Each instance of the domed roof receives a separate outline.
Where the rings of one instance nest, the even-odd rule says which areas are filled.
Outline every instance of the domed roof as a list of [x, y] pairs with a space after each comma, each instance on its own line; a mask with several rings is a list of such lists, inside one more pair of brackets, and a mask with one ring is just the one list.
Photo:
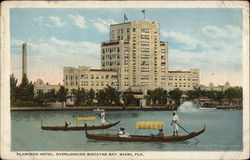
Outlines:
[[224, 86], [227, 87], [231, 86], [230, 85], [229, 81], [228, 83], [227, 81]]
[[44, 83], [42, 80], [43, 79], [37, 79], [36, 84], [41, 85], [45, 84]]
[[209, 87], [214, 87], [214, 85], [211, 81], [209, 84]]

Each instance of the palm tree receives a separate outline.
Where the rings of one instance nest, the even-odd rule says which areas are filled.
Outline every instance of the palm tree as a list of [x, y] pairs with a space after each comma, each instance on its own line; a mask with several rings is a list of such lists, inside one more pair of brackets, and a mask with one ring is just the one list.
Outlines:
[[175, 108], [177, 111], [179, 104], [180, 106], [180, 100], [182, 95], [182, 91], [178, 88], [175, 89], [168, 92], [169, 98], [175, 101]]
[[72, 93], [73, 95], [75, 100], [74, 104], [77, 106], [85, 105], [86, 100], [87, 98], [85, 89], [81, 88], [83, 89], [78, 88], [77, 90], [75, 89], [74, 88]]
[[130, 87], [128, 90], [128, 91], [123, 93], [122, 95], [122, 99], [124, 103], [124, 105], [128, 106], [133, 105], [138, 105], [138, 99], [135, 98], [133, 93]]
[[67, 101], [65, 100], [69, 97], [69, 93], [68, 89], [64, 88], [66, 87], [61, 86], [56, 95], [57, 96], [57, 100], [62, 103], [62, 107], [63, 107], [63, 103]]
[[96, 94], [96, 99], [98, 103], [97, 104], [101, 106], [107, 105], [108, 104], [107, 101], [107, 97], [105, 92], [102, 88], [102, 90], [99, 90]]
[[110, 86], [107, 86], [107, 88], [104, 88], [104, 91], [106, 95], [108, 101], [108, 105], [112, 106], [113, 105], [120, 105], [120, 93], [118, 93], [116, 89]]
[[87, 105], [91, 105], [92, 106], [93, 105], [93, 101], [95, 98], [95, 91], [91, 88], [87, 93]]

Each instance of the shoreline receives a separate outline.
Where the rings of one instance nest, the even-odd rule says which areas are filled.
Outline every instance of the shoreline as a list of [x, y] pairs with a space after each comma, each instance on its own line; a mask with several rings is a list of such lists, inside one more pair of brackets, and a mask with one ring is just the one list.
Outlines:
[[93, 106], [75, 107], [72, 106], [68, 107], [15, 107], [13, 106], [9, 109], [12, 111], [60, 111], [77, 110], [96, 110], [97, 108], [107, 110], [134, 110], [151, 111], [165, 111], [169, 110], [169, 111], [173, 110], [172, 108], [164, 106], [147, 106], [143, 107], [137, 106], [129, 106], [125, 107], [119, 106]]

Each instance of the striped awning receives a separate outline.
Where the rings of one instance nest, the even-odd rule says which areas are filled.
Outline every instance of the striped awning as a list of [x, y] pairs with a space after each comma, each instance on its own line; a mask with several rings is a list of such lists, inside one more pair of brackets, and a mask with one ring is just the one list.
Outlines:
[[164, 122], [147, 121], [139, 121], [137, 122], [136, 123], [136, 128], [139, 129], [158, 129], [156, 130], [160, 129], [163, 129], [164, 127]]
[[96, 119], [96, 117], [77, 117], [77, 121], [95, 121]]

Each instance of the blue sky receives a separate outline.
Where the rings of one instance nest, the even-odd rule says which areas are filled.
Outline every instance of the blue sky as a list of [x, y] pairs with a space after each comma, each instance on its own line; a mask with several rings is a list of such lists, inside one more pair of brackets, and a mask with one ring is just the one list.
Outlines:
[[[11, 71], [20, 79], [21, 71], [21, 44], [24, 42], [28, 43], [28, 75], [30, 80], [34, 81], [39, 78], [52, 84], [62, 83], [64, 66], [71, 66], [76, 67], [80, 65], [88, 65], [94, 68], [100, 68], [100, 42], [108, 40], [109, 34], [109, 24], [123, 23], [123, 16], [125, 12], [129, 22], [143, 19], [142, 8], [100, 8], [65, 9], [27, 8], [15, 8], [10, 10], [11, 62]], [[228, 81], [233, 85], [242, 85], [242, 10], [230, 8], [209, 8], [205, 9], [201, 8], [185, 8], [187, 9], [180, 8], [176, 9], [172, 8], [144, 8], [146, 11], [146, 19], [160, 23], [161, 40], [169, 42], [169, 70], [188, 70], [191, 68], [200, 68], [201, 81], [202, 85], [211, 82], [215, 84], [223, 84]]]

